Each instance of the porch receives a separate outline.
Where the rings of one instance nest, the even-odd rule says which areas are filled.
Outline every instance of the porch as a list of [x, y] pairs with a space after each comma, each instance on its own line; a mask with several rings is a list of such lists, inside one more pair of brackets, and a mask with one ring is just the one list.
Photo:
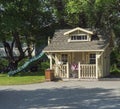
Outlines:
[[96, 65], [94, 64], [80, 64], [80, 61], [77, 65], [76, 63], [76, 67], [73, 71], [72, 66], [73, 65], [67, 64], [69, 63], [59, 65], [55, 65], [53, 68], [55, 73], [55, 76], [59, 78], [59, 77], [63, 79], [64, 79], [68, 78], [67, 79], [71, 78], [86, 79], [94, 79], [98, 78], [96, 71]]
[[110, 52], [98, 51], [88, 51], [84, 52], [80, 51], [82, 52], [60, 52], [48, 53], [47, 55], [50, 60], [50, 69], [53, 69], [55, 74], [55, 77], [62, 78], [62, 79], [65, 78], [70, 79], [68, 78], [89, 79], [97, 79], [108, 75], [109, 73], [109, 58], [108, 53]]

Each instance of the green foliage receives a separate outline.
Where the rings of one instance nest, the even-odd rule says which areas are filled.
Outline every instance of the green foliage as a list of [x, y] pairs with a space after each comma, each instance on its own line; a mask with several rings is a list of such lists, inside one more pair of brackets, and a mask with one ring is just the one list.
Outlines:
[[111, 58], [110, 56], [111, 60], [110, 64], [111, 62], [111, 67], [110, 71], [115, 73], [116, 71], [116, 73], [120, 72], [120, 55], [118, 50], [116, 49], [114, 49], [111, 54]]
[[[86, 2], [87, 4], [86, 0], [67, 0], [66, 3], [65, 7], [65, 11], [67, 15], [65, 20], [71, 25], [75, 26], [79, 26], [79, 24], [82, 28], [84, 26], [85, 27], [84, 23], [83, 26], [82, 23], [84, 22], [83, 19], [87, 20], [86, 19], [85, 12]], [[74, 18], [74, 23], [73, 21]]]
[[41, 68], [44, 70], [48, 69], [50, 65], [49, 62], [49, 61], [45, 62], [42, 62], [41, 64]]
[[[48, 62], [43, 62], [35, 61], [37, 62], [33, 62], [29, 67], [28, 65], [28, 69], [27, 67], [24, 71], [17, 73], [19, 74], [17, 74], [13, 76], [36, 76], [43, 75], [44, 77], [45, 71], [45, 70], [49, 68], [49, 62], [47, 61]], [[37, 71], [32, 71], [30, 70], [34, 67], [37, 67]], [[23, 62], [25, 61], [24, 59]]]
[[3, 58], [0, 58], [0, 70], [4, 68], [8, 65], [8, 63], [7, 59]]
[[[54, 13], [58, 21], [60, 21], [61, 18], [65, 20], [64, 21], [74, 27], [74, 26], [87, 27], [99, 27], [108, 26], [112, 25], [113, 26], [118, 20], [119, 19], [117, 15], [119, 12], [119, 0], [60, 0], [58, 3], [56, 0], [53, 0], [57, 2], [54, 3], [56, 7], [54, 7], [55, 12]], [[59, 3], [59, 5], [56, 4]], [[59, 10], [61, 9], [62, 11]], [[74, 18], [74, 22], [73, 20]]]
[[117, 68], [116, 64], [114, 64], [114, 66], [110, 72], [112, 75], [119, 77], [120, 75], [120, 69]]
[[27, 58], [22, 59], [18, 64], [18, 67], [22, 66], [22, 65], [30, 59]]
[[6, 66], [8, 62], [7, 59], [3, 58], [0, 58], [0, 64], [4, 64], [2, 65]]
[[[44, 35], [40, 33], [45, 27], [49, 27], [53, 21], [52, 9], [50, 5], [50, 1], [48, 0], [14, 0], [16, 1], [12, 0], [7, 1], [1, 0], [0, 3], [3, 8], [3, 11], [1, 11], [1, 6], [0, 9], [0, 23], [1, 21], [0, 30], [0, 40], [1, 42], [5, 42], [10, 41], [16, 44], [16, 49], [17, 47], [20, 54], [17, 58], [14, 58], [14, 56], [12, 56], [13, 52], [12, 44], [7, 43], [8, 46], [5, 48], [9, 49], [7, 55], [9, 59], [9, 62], [14, 62], [12, 61], [18, 62], [24, 58], [25, 58], [24, 52], [25, 52], [22, 47], [22, 43], [26, 43], [28, 55], [31, 58], [32, 49], [33, 45], [38, 45], [34, 43], [40, 42], [38, 41], [42, 39], [42, 37], [46, 37], [47, 29], [44, 33]], [[22, 63], [21, 61], [20, 65]], [[40, 36], [41, 38], [39, 38]]]
[[3, 0], [1, 0], [1, 3], [4, 9], [4, 10], [1, 14], [1, 23], [0, 28], [1, 30], [0, 35], [1, 33], [0, 37], [3, 37], [4, 39], [4, 35], [7, 38], [9, 38], [8, 33], [9, 35], [12, 31], [16, 31], [19, 32], [20, 35], [24, 35], [28, 37], [27, 40], [31, 39], [31, 37], [34, 37], [39, 34], [40, 30], [42, 29], [53, 22], [52, 14], [51, 11], [50, 4], [49, 0], [33, 0], [35, 1], [29, 0], [24, 0], [26, 1], [21, 0], [17, 0], [15, 1], [11, 0], [6, 2]]
[[67, 12], [72, 14], [76, 13], [80, 14], [79, 13], [83, 12], [87, 2], [85, 1], [87, 0], [71, 0], [67, 2], [66, 6], [66, 10]]

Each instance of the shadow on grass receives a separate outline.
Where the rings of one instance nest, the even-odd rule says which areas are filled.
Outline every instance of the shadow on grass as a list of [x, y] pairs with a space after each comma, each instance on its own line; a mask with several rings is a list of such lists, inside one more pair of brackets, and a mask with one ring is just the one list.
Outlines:
[[44, 76], [45, 74], [44, 70], [42, 70], [34, 72], [28, 71], [25, 72], [25, 71], [17, 73], [14, 75], [12, 76]]
[[120, 107], [120, 97], [113, 94], [113, 89], [94, 88], [90, 89], [91, 88], [74, 88], [74, 89], [66, 87], [61, 87], [63, 88], [46, 89], [30, 90], [4, 90], [0, 91], [0, 109], [58, 109], [56, 108], [63, 109], [63, 108], [70, 109], [119, 109]]

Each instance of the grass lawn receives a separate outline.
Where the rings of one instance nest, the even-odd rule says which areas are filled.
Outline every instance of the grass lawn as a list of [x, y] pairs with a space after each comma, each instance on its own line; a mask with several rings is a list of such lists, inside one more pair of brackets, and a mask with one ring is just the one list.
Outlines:
[[[11, 77], [10, 76], [9, 78], [7, 73], [5, 74], [0, 74], [0, 85], [17, 85], [26, 84], [30, 84], [44, 82], [45, 80], [45, 76], [44, 72], [45, 74], [45, 69], [49, 68], [49, 62], [43, 62], [42, 61], [41, 66], [37, 66], [40, 67], [38, 71], [36, 72], [25, 72], [27, 71], [21, 72]], [[35, 64], [37, 63], [32, 63]]]
[[23, 74], [21, 73], [17, 75], [12, 77], [8, 77], [8, 75], [6, 74], [0, 74], [0, 85], [15, 85], [26, 84], [30, 84], [44, 82], [45, 81], [45, 77], [43, 73], [38, 75], [38, 73], [33, 73], [35, 74], [31, 73], [28, 75], [27, 76], [28, 73]]

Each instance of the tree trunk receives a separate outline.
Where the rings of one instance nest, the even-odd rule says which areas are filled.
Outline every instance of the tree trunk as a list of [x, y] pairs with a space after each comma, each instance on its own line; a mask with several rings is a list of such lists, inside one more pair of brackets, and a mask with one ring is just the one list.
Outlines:
[[[7, 57], [8, 61], [9, 62], [7, 67], [6, 70], [7, 71], [13, 70], [17, 69], [18, 65], [18, 64], [21, 60], [25, 58], [25, 52], [28, 51], [28, 55], [30, 59], [32, 57], [32, 53], [34, 49], [34, 48], [31, 43], [31, 42], [28, 37], [29, 36], [26, 36], [27, 46], [26, 50], [25, 51], [23, 50], [19, 34], [17, 31], [14, 31], [13, 33], [12, 31], [13, 39], [12, 43], [8, 43], [5, 39], [3, 42], [3, 43]], [[13, 50], [16, 50], [17, 48], [19, 52], [19, 56], [17, 53], [17, 56], [14, 56], [13, 52], [16, 52]]]
[[10, 46], [10, 42], [9, 44], [8, 42], [4, 40], [3, 43], [4, 47], [7, 57], [8, 61], [8, 65], [5, 69], [5, 71], [9, 71], [17, 68], [18, 63], [16, 61], [14, 57], [13, 50], [13, 44], [14, 46], [13, 42], [14, 44], [14, 40]]
[[14, 60], [10, 60], [12, 61], [9, 61], [8, 67], [8, 71], [15, 70], [17, 69], [18, 65], [18, 61]]
[[27, 44], [28, 57], [31, 59], [32, 57], [32, 53], [34, 49], [32, 41], [30, 40], [31, 34], [29, 33], [25, 35], [26, 40]]
[[[8, 61], [8, 65], [6, 69], [4, 70], [7, 71], [18, 69], [17, 68], [19, 61], [21, 61], [24, 57], [25, 59], [25, 57], [22, 47], [19, 36], [18, 32], [13, 32], [13, 39], [12, 43], [8, 43], [5, 39], [3, 42], [4, 47], [7, 57]], [[14, 56], [13, 51], [14, 51], [13, 47], [14, 49], [14, 44], [16, 44], [16, 48], [17, 48], [20, 54], [19, 56]]]
[[19, 56], [17, 61], [23, 60], [22, 59], [26, 56], [25, 55], [23, 51], [21, 41], [20, 43], [20, 38], [18, 32], [13, 32], [13, 36], [15, 40], [16, 47], [18, 48], [20, 55], [21, 56]]
[[81, 27], [85, 28], [87, 25], [86, 21], [86, 17], [84, 13], [83, 12], [79, 14], [79, 20], [78, 25]]

